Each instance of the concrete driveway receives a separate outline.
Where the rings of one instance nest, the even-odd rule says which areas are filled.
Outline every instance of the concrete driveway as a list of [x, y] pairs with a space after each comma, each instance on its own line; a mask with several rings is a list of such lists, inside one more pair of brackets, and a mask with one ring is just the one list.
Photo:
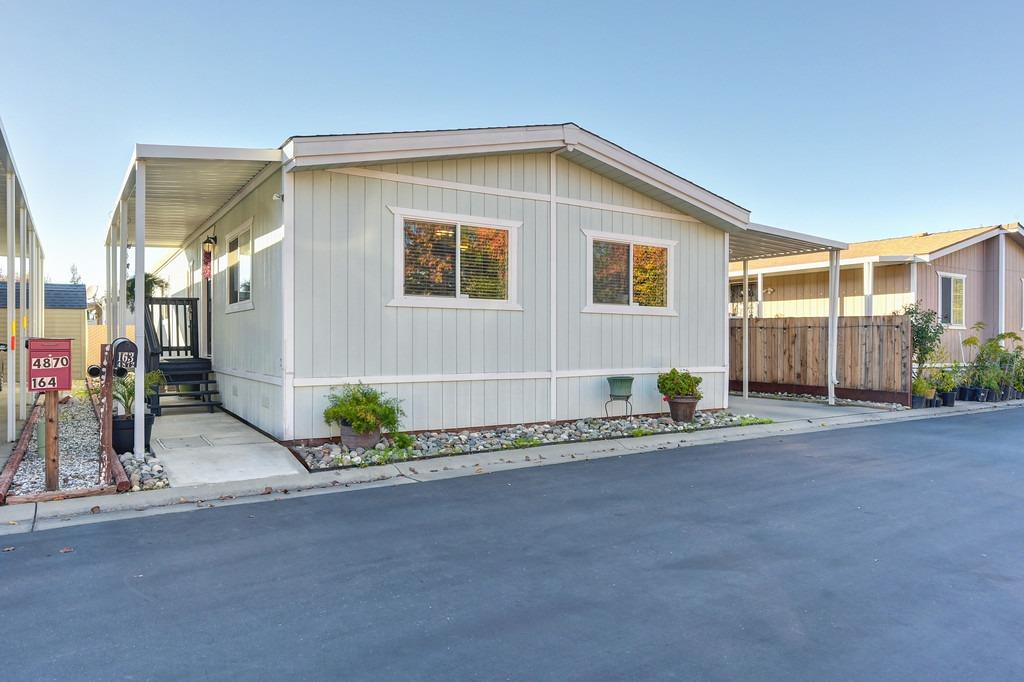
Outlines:
[[1004, 680], [1024, 678], [1024, 491], [1023, 411], [1015, 410], [700, 447], [441, 481], [82, 526], [3, 538], [16, 550], [0, 554], [4, 676], [14, 679], [557, 679], [705, 679], [796, 680], [851, 679]]

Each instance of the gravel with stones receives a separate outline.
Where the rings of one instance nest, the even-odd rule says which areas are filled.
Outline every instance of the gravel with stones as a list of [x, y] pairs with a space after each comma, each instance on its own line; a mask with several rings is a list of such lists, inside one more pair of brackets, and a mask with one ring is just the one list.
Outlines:
[[119, 454], [119, 458], [132, 485], [131, 490], [135, 492], [142, 490], [152, 490], [170, 487], [170, 483], [163, 465], [158, 458], [151, 454], [136, 455], [132, 453]]
[[[90, 400], [73, 397], [67, 402], [58, 406], [60, 460], [59, 465], [59, 490], [72, 490], [93, 487], [100, 484], [101, 458], [99, 448], [99, 427]], [[45, 492], [45, 462], [38, 450], [37, 431], [34, 429], [24, 458], [15, 475], [10, 491], [10, 495], [24, 495]]]
[[343, 445], [332, 443], [315, 446], [297, 446], [296, 450], [310, 469], [376, 465], [431, 457], [503, 450], [549, 444], [644, 436], [658, 434], [687, 432], [760, 422], [750, 415], [737, 415], [727, 412], [697, 412], [693, 423], [676, 423], [667, 417], [636, 416], [628, 418], [600, 419], [594, 418], [562, 423], [545, 423], [469, 431], [426, 432], [415, 435], [412, 447], [396, 448], [393, 441], [385, 438], [371, 450], [358, 449], [350, 450]]
[[[827, 404], [827, 397], [812, 394], [783, 392], [775, 393], [767, 393], [750, 391], [750, 397]], [[837, 398], [835, 404], [845, 406], [854, 406], [877, 407], [895, 411], [911, 409], [904, 405], [897, 403], [855, 400], [851, 399]], [[738, 396], [742, 394], [738, 392], [731, 392], [731, 395]]]

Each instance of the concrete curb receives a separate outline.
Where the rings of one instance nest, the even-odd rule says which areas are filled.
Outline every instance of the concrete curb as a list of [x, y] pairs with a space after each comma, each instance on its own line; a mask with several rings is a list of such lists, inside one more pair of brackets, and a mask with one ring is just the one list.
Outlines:
[[889, 423], [961, 416], [1016, 408], [1024, 405], [1023, 400], [1003, 403], [966, 403], [955, 407], [848, 415], [822, 420], [804, 420], [717, 429], [680, 434], [655, 435], [638, 438], [576, 442], [521, 449], [461, 455], [372, 467], [279, 476], [252, 480], [210, 484], [0, 507], [0, 536], [73, 525], [309, 495], [415, 483], [510, 470], [658, 451], [675, 448], [724, 443]]

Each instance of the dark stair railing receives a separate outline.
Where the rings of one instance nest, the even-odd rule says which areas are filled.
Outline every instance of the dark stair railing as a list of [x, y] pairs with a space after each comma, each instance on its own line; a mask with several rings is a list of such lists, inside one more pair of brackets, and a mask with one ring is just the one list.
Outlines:
[[[164, 375], [166, 382], [148, 401], [152, 413], [159, 416], [163, 409], [180, 407], [201, 406], [211, 411], [222, 403], [214, 398], [219, 395], [210, 360], [199, 356], [199, 336], [196, 298], [148, 298], [145, 315], [148, 356], [147, 367], [159, 369]], [[187, 401], [161, 404], [161, 396], [193, 397], [198, 403]]]

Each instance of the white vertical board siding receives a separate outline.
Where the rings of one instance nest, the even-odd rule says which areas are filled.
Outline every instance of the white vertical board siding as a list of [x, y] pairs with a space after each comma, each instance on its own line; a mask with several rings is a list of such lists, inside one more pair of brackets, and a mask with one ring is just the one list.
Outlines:
[[[406, 176], [543, 195], [549, 192], [549, 154], [506, 155], [368, 166], [343, 172], [317, 170], [295, 171], [295, 436], [301, 438], [329, 435], [321, 415], [338, 378], [370, 377], [369, 383], [403, 399], [406, 429], [435, 429], [541, 421], [549, 418], [550, 326], [549, 303], [549, 203], [540, 197], [510, 197], [458, 187], [430, 186], [393, 177]], [[725, 364], [724, 242], [721, 232], [682, 215], [679, 220], [559, 204], [557, 212], [558, 371], [609, 369], [601, 376], [559, 378], [557, 387], [559, 419], [602, 414], [608, 390], [604, 377], [622, 368], [721, 367]], [[387, 206], [523, 222], [518, 237], [518, 311], [415, 308], [387, 306], [394, 297], [395, 218]], [[581, 314], [586, 294], [586, 242], [582, 228], [676, 240], [674, 295], [679, 317]], [[561, 158], [557, 161], [559, 196], [670, 213], [671, 208]], [[662, 411], [652, 375], [636, 377], [637, 411]], [[707, 374], [704, 407], [721, 407], [724, 375]], [[529, 378], [459, 380], [454, 374], [529, 373]], [[445, 375], [446, 381], [401, 382], [403, 377]]]
[[[725, 367], [725, 346], [726, 289], [725, 242], [720, 231], [679, 213], [679, 220], [560, 204], [557, 213], [559, 266], [558, 271], [557, 371], [561, 372], [604, 369]], [[587, 304], [587, 241], [583, 229], [675, 241], [672, 287], [676, 316], [662, 316], [580, 312]], [[673, 209], [564, 159], [557, 160], [557, 193], [559, 197], [674, 213]], [[607, 375], [558, 379], [557, 418], [568, 419], [601, 414], [608, 395]], [[650, 413], [665, 409], [656, 387], [656, 374], [635, 374], [633, 403], [635, 412]], [[701, 408], [722, 408], [724, 373], [703, 373]]]
[[[272, 196], [282, 191], [282, 173], [277, 172], [267, 178], [206, 232], [184, 247], [183, 251], [156, 273], [168, 280], [171, 295], [201, 298], [202, 294], [202, 241], [210, 234], [217, 234], [218, 242], [213, 261], [212, 323], [213, 363], [221, 399], [226, 409], [274, 436], [281, 437], [283, 433], [281, 377], [282, 373], [281, 312], [282, 204]], [[252, 293], [253, 309], [228, 313], [226, 309], [227, 291], [227, 235], [249, 219], [253, 221]], [[190, 274], [189, 259], [195, 270]]]

